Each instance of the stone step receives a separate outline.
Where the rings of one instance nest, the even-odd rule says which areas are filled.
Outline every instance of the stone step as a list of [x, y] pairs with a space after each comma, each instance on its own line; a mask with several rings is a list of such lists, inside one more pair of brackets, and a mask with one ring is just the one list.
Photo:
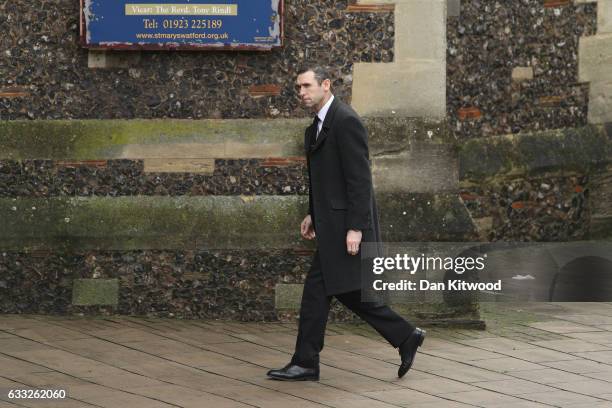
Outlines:
[[459, 177], [462, 182], [476, 182], [491, 181], [496, 177], [513, 177], [537, 174], [545, 171], [550, 172], [587, 172], [596, 170], [601, 166], [612, 161], [612, 139], [603, 126], [591, 126], [561, 129], [540, 132], [519, 134], [473, 139], [461, 145], [459, 153]]
[[[299, 237], [299, 224], [307, 211], [307, 197], [301, 196], [129, 196], [121, 197], [0, 198], [0, 216], [4, 224], [0, 232], [0, 249], [7, 250], [51, 249], [56, 250], [78, 250], [95, 249], [104, 250], [163, 249], [292, 248], [309, 246]], [[377, 195], [383, 239], [389, 241], [436, 240], [465, 240], [471, 238], [474, 231], [473, 222], [457, 194], [397, 193], [382, 193]]]
[[[304, 130], [310, 123], [310, 119], [248, 119], [218, 120], [209, 119], [196, 121], [188, 120], [70, 120], [8, 121], [0, 122], [0, 159], [42, 159], [75, 160], [184, 158], [188, 159], [207, 158], [259, 158], [304, 156]], [[455, 142], [448, 139], [443, 121], [423, 118], [375, 118], [364, 118], [364, 123], [369, 132], [369, 140], [371, 153], [407, 146], [414, 141], [436, 144]]]

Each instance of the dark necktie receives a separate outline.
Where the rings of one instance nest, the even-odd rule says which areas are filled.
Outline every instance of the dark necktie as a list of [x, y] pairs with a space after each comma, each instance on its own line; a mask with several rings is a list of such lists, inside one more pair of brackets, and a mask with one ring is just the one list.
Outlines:
[[313, 120], [313, 124], [315, 127], [315, 141], [317, 140], [319, 132], [318, 124], [320, 120], [318, 116], [319, 115], [315, 115]]

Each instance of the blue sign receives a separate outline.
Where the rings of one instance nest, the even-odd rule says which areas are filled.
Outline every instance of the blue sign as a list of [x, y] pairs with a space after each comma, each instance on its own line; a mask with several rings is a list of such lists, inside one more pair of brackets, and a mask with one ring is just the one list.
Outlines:
[[82, 8], [81, 33], [83, 45], [87, 47], [121, 49], [187, 49], [195, 48], [268, 50], [282, 45], [283, 29], [282, 12], [284, 0], [162, 0], [164, 3], [138, 3], [132, 0], [81, 0]]

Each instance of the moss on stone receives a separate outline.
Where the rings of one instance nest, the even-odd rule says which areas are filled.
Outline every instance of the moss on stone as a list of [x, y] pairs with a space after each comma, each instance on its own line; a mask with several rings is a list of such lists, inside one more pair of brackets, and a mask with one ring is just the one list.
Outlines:
[[[97, 248], [102, 249], [245, 248], [291, 248], [305, 246], [299, 234], [299, 223], [307, 210], [307, 196], [181, 196], [177, 197], [145, 196], [122, 197], [73, 197], [0, 199], [0, 217], [8, 221], [0, 232], [0, 247], [6, 249], [37, 248], [60, 248], [66, 250]], [[383, 238], [388, 241], [437, 240], [465, 240], [472, 236], [474, 228], [468, 213], [455, 194], [382, 193], [378, 196]]]
[[115, 306], [118, 304], [119, 292], [119, 283], [118, 279], [75, 279], [73, 283], [72, 300], [72, 304], [81, 306], [102, 305], [111, 305]]
[[309, 122], [302, 119], [287, 120], [283, 119], [273, 120], [260, 119], [256, 120], [239, 119], [227, 120], [208, 120], [111, 120], [7, 121], [0, 123], [0, 158], [22, 159], [29, 158], [72, 159], [107, 159], [119, 157], [123, 146], [129, 144], [152, 144], [202, 142], [224, 142], [228, 140], [256, 144], [270, 142], [282, 143], [287, 156], [299, 154], [303, 149], [303, 132]]
[[303, 288], [304, 284], [277, 284], [275, 288], [275, 309], [280, 310], [299, 310], [300, 306]]
[[[135, 196], [131, 197], [87, 197], [39, 199], [0, 199], [0, 215], [10, 221], [0, 232], [0, 246], [6, 249], [18, 249], [26, 247], [76, 249], [96, 248], [100, 249], [209, 248], [290, 248], [300, 246], [299, 223], [306, 211], [305, 197], [285, 197], [261, 196], [250, 199], [222, 196], [178, 197]], [[33, 206], [37, 210], [25, 210]]]
[[[281, 144], [284, 156], [303, 156], [303, 137], [305, 128], [309, 125], [309, 120], [301, 119], [242, 119], [220, 120], [209, 119], [203, 120], [139, 120], [69, 120], [5, 121], [0, 124], [0, 158], [17, 159], [65, 159], [80, 160], [109, 159], [121, 157], [122, 150], [126, 145], [135, 144], [210, 143], [223, 143], [228, 141], [251, 144], [276, 143]], [[449, 141], [444, 122], [413, 118], [367, 118], [363, 119], [370, 134], [370, 143], [374, 149], [385, 149], [391, 146], [403, 146], [413, 140], [426, 140], [435, 143], [441, 143]]]

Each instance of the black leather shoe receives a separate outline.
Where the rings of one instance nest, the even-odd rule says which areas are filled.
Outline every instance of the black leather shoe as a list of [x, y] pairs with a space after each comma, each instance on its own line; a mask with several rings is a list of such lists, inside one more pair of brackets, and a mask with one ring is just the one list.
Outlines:
[[296, 365], [290, 363], [281, 369], [275, 369], [268, 371], [267, 375], [273, 379], [277, 380], [290, 381], [319, 381], [319, 368], [306, 368]]
[[401, 357], [401, 361], [400, 366], [398, 370], [398, 377], [402, 378], [411, 367], [413, 363], [417, 350], [423, 343], [424, 339], [426, 335], [426, 331], [418, 328], [415, 329], [408, 339], [404, 341], [400, 347], [399, 352]]

